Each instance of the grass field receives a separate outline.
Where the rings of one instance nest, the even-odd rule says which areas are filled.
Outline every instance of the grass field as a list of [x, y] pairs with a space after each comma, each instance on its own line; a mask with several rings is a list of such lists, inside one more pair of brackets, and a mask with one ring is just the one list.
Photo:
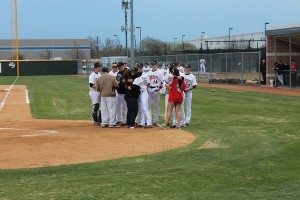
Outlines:
[[[0, 170], [0, 199], [166, 199], [289, 199], [300, 199], [300, 131], [299, 115], [300, 110], [299, 97], [217, 89], [215, 93], [210, 93], [208, 88], [199, 87], [193, 92], [193, 119], [190, 126], [186, 129], [197, 136], [196, 142], [186, 147], [146, 156], [83, 164], [32, 169], [12, 170]], [[60, 76], [39, 76], [35, 77], [19, 77], [17, 85], [27, 85], [31, 103], [31, 110], [35, 118], [78, 119], [90, 119], [90, 100], [88, 94], [88, 79], [84, 77]], [[0, 77], [0, 84], [11, 84], [15, 77]]]

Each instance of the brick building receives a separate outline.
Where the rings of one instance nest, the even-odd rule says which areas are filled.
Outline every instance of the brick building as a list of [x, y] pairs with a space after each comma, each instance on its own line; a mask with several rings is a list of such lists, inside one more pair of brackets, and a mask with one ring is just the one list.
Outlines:
[[266, 31], [267, 41], [266, 55], [267, 69], [267, 85], [271, 84], [269, 80], [275, 78], [274, 63], [279, 61], [288, 62], [290, 65], [292, 58], [297, 62], [298, 68], [297, 86], [299, 86], [300, 54], [300, 24], [294, 24], [292, 25], [287, 25], [283, 26], [275, 27]]

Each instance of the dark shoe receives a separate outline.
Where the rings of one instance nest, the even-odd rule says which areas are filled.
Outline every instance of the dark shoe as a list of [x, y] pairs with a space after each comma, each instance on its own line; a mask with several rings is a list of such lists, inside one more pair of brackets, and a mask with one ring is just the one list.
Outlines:
[[101, 125], [102, 128], [107, 128], [108, 126], [106, 123], [105, 125]]
[[173, 125], [169, 128], [176, 128], [176, 125]]

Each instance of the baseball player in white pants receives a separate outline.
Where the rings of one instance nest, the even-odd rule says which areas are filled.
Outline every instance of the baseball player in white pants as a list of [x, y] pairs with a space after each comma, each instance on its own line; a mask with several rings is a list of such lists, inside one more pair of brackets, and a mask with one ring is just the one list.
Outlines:
[[152, 101], [154, 104], [154, 112], [153, 125], [157, 125], [159, 120], [159, 114], [160, 110], [159, 106], [160, 96], [160, 91], [163, 81], [163, 76], [162, 71], [157, 69], [157, 61], [153, 61], [151, 62], [152, 66], [152, 70], [148, 72], [149, 77], [150, 81], [150, 85], [148, 89], [149, 95], [148, 97], [149, 109], [151, 113], [151, 109]]
[[[124, 100], [125, 94], [125, 80], [123, 76], [123, 74], [125, 70], [125, 66], [123, 62], [118, 62], [118, 64], [117, 64], [119, 72], [117, 74], [116, 78], [119, 85], [119, 88], [117, 89], [116, 98], [116, 117], [117, 123], [121, 125], [125, 125], [127, 122], [127, 105], [125, 99]], [[122, 110], [123, 112], [123, 117], [122, 114]]]
[[98, 92], [96, 86], [96, 80], [102, 75], [100, 74], [101, 64], [98, 62], [97, 61], [94, 65], [94, 71], [90, 74], [89, 79], [89, 86], [90, 92], [89, 90], [89, 95], [91, 98], [93, 109], [92, 107], [92, 112], [93, 124], [96, 125], [100, 125], [101, 121], [101, 117], [100, 106], [101, 98], [99, 90]]
[[191, 115], [192, 97], [192, 90], [196, 88], [197, 84], [197, 82], [196, 77], [189, 71], [191, 70], [191, 66], [190, 65], [186, 65], [185, 68], [185, 72], [183, 76], [187, 87], [186, 86], [185, 97], [183, 105], [185, 104], [186, 108], [186, 115], [185, 117], [185, 112], [182, 112], [183, 117], [186, 125], [188, 125], [190, 124], [192, 113]]
[[149, 109], [148, 102], [148, 93], [147, 89], [150, 84], [150, 80], [148, 74], [144, 72], [143, 71], [143, 65], [139, 63], [137, 66], [138, 68], [138, 73], [142, 73], [142, 75], [134, 80], [133, 84], [141, 86], [140, 87], [140, 93], [138, 101], [139, 105], [140, 124], [140, 125], [145, 127], [146, 128], [152, 128], [152, 124], [151, 113]]
[[200, 59], [199, 63], [200, 61], [200, 72], [206, 73], [204, 72], [206, 72], [205, 63], [206, 65], [206, 60], [204, 59]]

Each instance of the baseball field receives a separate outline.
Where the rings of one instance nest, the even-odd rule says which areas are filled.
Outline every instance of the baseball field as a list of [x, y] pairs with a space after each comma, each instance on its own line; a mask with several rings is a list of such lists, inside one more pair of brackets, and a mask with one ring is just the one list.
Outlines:
[[[211, 86], [198, 87], [193, 93], [192, 118], [191, 125], [182, 130], [139, 129], [130, 130], [124, 127], [117, 129], [102, 128], [92, 125], [90, 116], [91, 104], [88, 94], [88, 78], [79, 76], [36, 76], [34, 77], [19, 77], [13, 87], [11, 86], [17, 77], [0, 77], [0, 199], [147, 199], [299, 199], [300, 193], [300, 131], [299, 97], [284, 91], [280, 94], [223, 88], [215, 88], [215, 92], [210, 92]], [[163, 101], [161, 101], [161, 122], [163, 117]]]

